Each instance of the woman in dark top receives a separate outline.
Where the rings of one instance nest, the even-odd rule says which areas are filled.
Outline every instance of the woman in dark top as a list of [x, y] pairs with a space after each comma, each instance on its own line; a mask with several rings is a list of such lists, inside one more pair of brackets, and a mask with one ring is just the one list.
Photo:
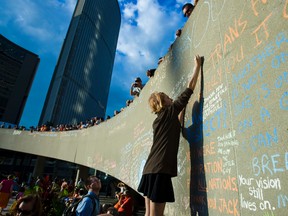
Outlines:
[[180, 133], [181, 125], [178, 117], [180, 113], [187, 104], [192, 94], [197, 82], [201, 64], [201, 58], [198, 54], [194, 59], [195, 63], [193, 75], [187, 87], [177, 99], [173, 103], [173, 100], [163, 92], [156, 92], [152, 93], [149, 99], [149, 104], [151, 109], [157, 116], [153, 123], [153, 143], [148, 158], [144, 167], [143, 173], [140, 184], [138, 188], [138, 191], [144, 194], [146, 210], [145, 216], [163, 216], [166, 202], [175, 202], [173, 187], [171, 178], [177, 176], [177, 157], [179, 145]]

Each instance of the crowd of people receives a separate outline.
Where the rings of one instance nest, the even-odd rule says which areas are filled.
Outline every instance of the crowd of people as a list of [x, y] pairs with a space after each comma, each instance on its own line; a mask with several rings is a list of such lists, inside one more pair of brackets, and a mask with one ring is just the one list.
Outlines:
[[[152, 112], [157, 115], [152, 125], [153, 131], [153, 140], [150, 152], [144, 166], [141, 179], [137, 191], [142, 193], [145, 199], [145, 215], [150, 216], [163, 216], [167, 202], [173, 203], [175, 200], [172, 178], [177, 176], [177, 156], [179, 148], [181, 128], [184, 126], [184, 113], [189, 100], [193, 93], [197, 83], [198, 77], [200, 73], [200, 69], [203, 65], [204, 58], [199, 55], [195, 55], [194, 60], [194, 67], [192, 76], [188, 83], [187, 88], [174, 100], [163, 92], [153, 92], [149, 97], [148, 102]], [[195, 8], [191, 3], [187, 3], [182, 8], [183, 15], [188, 18]], [[182, 30], [178, 30], [175, 34], [180, 38]], [[191, 214], [196, 215], [196, 212], [191, 212]], [[173, 44], [170, 47], [172, 50]], [[198, 0], [194, 2], [197, 4]]]
[[[29, 184], [22, 183], [20, 186], [18, 180], [11, 175], [8, 175], [7, 178], [2, 180], [0, 184], [0, 215], [13, 216], [19, 215], [44, 216], [55, 216], [70, 215], [67, 213], [75, 211], [75, 214], [81, 216], [96, 215], [109, 216], [113, 215], [120, 216], [132, 216], [134, 208], [133, 198], [129, 193], [128, 187], [124, 183], [120, 182], [117, 186], [118, 190], [116, 193], [111, 195], [115, 201], [114, 203], [101, 203], [99, 197], [102, 186], [101, 181], [97, 176], [89, 176], [84, 182], [81, 178], [75, 186], [73, 181], [68, 182], [64, 179], [58, 179], [56, 178], [52, 181], [49, 176], [42, 178], [38, 177], [34, 180], [33, 178]], [[12, 205], [8, 206], [9, 200], [13, 197], [15, 200]]]
[[[144, 88], [145, 84], [143, 84], [141, 78], [139, 77], [137, 77], [133, 83], [131, 85], [130, 91], [130, 95], [134, 97], [139, 97], [141, 90]], [[182, 12], [184, 16], [185, 17], [189, 18], [193, 11], [199, 0], [195, 0], [194, 3], [194, 5], [190, 3], [188, 3], [184, 4], [182, 8]], [[148, 69], [146, 72], [146, 76], [149, 78], [155, 77], [154, 76], [156, 69], [154, 68], [152, 69]], [[165, 56], [163, 57], [159, 57], [158, 62], [157, 61], [158, 66], [165, 60]], [[176, 37], [180, 37], [182, 32], [182, 29], [178, 29], [176, 32]], [[120, 111], [116, 110], [114, 112], [114, 116], [118, 114], [125, 109], [121, 107]], [[133, 102], [133, 98], [131, 101], [131, 99], [126, 101], [126, 106], [128, 106]], [[171, 46], [170, 45], [169, 50], [172, 49], [173, 45], [172, 43]]]
[[[54, 132], [69, 131], [74, 130], [78, 130], [85, 129], [90, 127], [99, 125], [101, 123], [110, 119], [109, 115], [106, 119], [106, 120], [102, 117], [93, 117], [89, 120], [79, 122], [81, 123], [75, 124], [60, 124], [55, 126], [54, 127], [52, 123], [47, 122], [47, 124], [43, 124], [39, 126], [35, 126], [37, 127], [32, 126], [29, 128], [30, 132], [35, 132], [33, 131], [42, 132], [49, 132], [47, 131]], [[11, 126], [11, 124], [5, 124], [4, 121], [1, 125], [1, 128], [5, 128], [17, 130], [29, 130], [24, 126], [19, 126], [17, 125]]]
[[[197, 81], [201, 65], [204, 63], [200, 55], [196, 55], [194, 61], [195, 62], [193, 75], [186, 88], [178, 98], [174, 101], [167, 95], [162, 92], [156, 92], [152, 93], [149, 99], [149, 104], [151, 109], [157, 116], [153, 124], [153, 143], [147, 160], [146, 161], [138, 189], [145, 197], [145, 201], [146, 215], [163, 216], [166, 202], [175, 202], [173, 187], [171, 179], [177, 175], [177, 156], [179, 144], [181, 125], [181, 121], [184, 109], [194, 91]], [[87, 192], [82, 191], [81, 194], [79, 188], [74, 188], [73, 184], [69, 184], [65, 181], [55, 181], [51, 182], [48, 180], [41, 184], [36, 182], [28, 188], [20, 190], [16, 201], [8, 215], [20, 215], [27, 212], [31, 215], [61, 215], [67, 206], [79, 201], [75, 211], [77, 215], [85, 216], [88, 215], [119, 215], [132, 216], [133, 208], [133, 200], [124, 186], [117, 195], [119, 201], [113, 205], [105, 205], [101, 206], [99, 199], [99, 194], [101, 187], [101, 181], [95, 176], [90, 176], [85, 182], [84, 188]], [[100, 124], [104, 119], [94, 118], [84, 123], [82, 122], [73, 126], [61, 125], [54, 127], [44, 125], [39, 128], [39, 131], [61, 131], [78, 129], [82, 129]], [[9, 176], [7, 180], [3, 180], [0, 185], [0, 208], [6, 208], [8, 202], [11, 195], [11, 180]], [[137, 77], [130, 87], [130, 95], [138, 98], [144, 86], [140, 77]], [[199, 0], [195, 0], [195, 4], [187, 3], [182, 8], [183, 15], [189, 18]], [[155, 69], [147, 70], [147, 77], [154, 77]], [[176, 37], [181, 37], [182, 30], [180, 28], [176, 33]], [[165, 56], [158, 59], [158, 65], [165, 60]], [[128, 107], [134, 100], [130, 100], [126, 104]], [[114, 115], [118, 115], [119, 111], [115, 111]]]
[[[130, 91], [130, 95], [134, 97], [139, 97], [141, 91], [144, 87], [145, 86], [142, 82], [141, 78], [139, 77], [137, 77], [133, 83], [131, 85]], [[195, 0], [194, 3], [194, 5], [190, 3], [188, 3], [184, 4], [182, 8], [182, 12], [184, 16], [185, 17], [189, 18], [193, 11], [199, 0]], [[149, 69], [146, 71], [146, 75], [148, 78], [152, 78], [154, 76], [156, 69]], [[176, 37], [180, 37], [182, 32], [182, 29], [178, 29], [176, 32]], [[158, 60], [158, 67], [165, 59], [165, 57], [160, 57]], [[126, 102], [126, 106], [128, 106], [134, 101], [132, 100], [127, 100]], [[119, 113], [124, 109], [122, 107], [120, 111], [114, 111], [114, 115], [118, 114]], [[173, 45], [172, 43], [171, 46], [170, 45], [169, 50], [172, 49]]]
[[[31, 132], [35, 131], [40, 132], [59, 132], [64, 131], [79, 130], [88, 128], [94, 126], [99, 125], [99, 124], [108, 120], [112, 117], [108, 115], [105, 120], [103, 117], [93, 117], [90, 119], [83, 121], [82, 121], [77, 124], [60, 124], [55, 126], [51, 123], [48, 122], [39, 126], [30, 126], [30, 128], [26, 128], [25, 126], [21, 126], [8, 124], [7, 125], [3, 122], [0, 127], [5, 128], [17, 130], [30, 130]], [[144, 87], [146, 85], [142, 83], [142, 79], [138, 76], [132, 84], [131, 83], [130, 94], [133, 98], [133, 99], [128, 99], [126, 102], [126, 107], [128, 107], [133, 101], [134, 98], [139, 97], [141, 91]], [[190, 4], [192, 3], [187, 3], [183, 5], [182, 10], [184, 17], [190, 18], [189, 17], [194, 9], [199, 0], [195, 0], [194, 5]], [[148, 78], [152, 78], [154, 76], [156, 69], [149, 69], [145, 72]], [[123, 107], [119, 110], [114, 110], [113, 116], [117, 115], [125, 109], [125, 107]], [[183, 30], [179, 29], [176, 32], [176, 37], [180, 37]], [[158, 60], [158, 65], [159, 65], [164, 61], [165, 57], [160, 57]], [[169, 47], [172, 48], [173, 44]]]

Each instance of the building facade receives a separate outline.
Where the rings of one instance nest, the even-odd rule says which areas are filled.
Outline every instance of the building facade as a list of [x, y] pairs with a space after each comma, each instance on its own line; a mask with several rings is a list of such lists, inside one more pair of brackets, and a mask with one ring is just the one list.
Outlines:
[[23, 48], [12, 42], [0, 34], [0, 121], [18, 125], [20, 121], [23, 111], [35, 74], [37, 70], [40, 59], [37, 55]]
[[105, 115], [110, 85], [121, 19], [120, 8], [117, 0], [79, 0], [77, 4], [65, 39], [59, 57], [46, 98], [40, 119], [38, 124], [43, 124], [47, 122], [53, 123], [53, 125], [62, 124], [73, 124], [90, 119], [95, 116], [100, 117], [104, 117]]

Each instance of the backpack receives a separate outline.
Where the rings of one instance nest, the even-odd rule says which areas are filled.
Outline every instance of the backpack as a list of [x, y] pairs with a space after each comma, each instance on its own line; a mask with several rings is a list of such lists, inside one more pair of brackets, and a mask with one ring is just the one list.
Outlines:
[[71, 203], [68, 207], [67, 206], [63, 212], [62, 216], [76, 216], [76, 210], [79, 204], [85, 197], [89, 197], [92, 201], [93, 205], [93, 209], [92, 213], [94, 213], [96, 206], [96, 202], [95, 202], [93, 197], [88, 194], [84, 196], [79, 200], [73, 203]]

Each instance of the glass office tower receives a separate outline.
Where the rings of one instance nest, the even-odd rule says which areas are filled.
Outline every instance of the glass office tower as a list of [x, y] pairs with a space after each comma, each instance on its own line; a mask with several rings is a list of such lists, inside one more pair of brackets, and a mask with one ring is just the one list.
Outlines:
[[52, 79], [44, 105], [40, 119], [39, 124], [50, 122], [55, 125], [60, 124], [74, 124], [92, 117], [104, 117], [106, 109], [113, 67], [121, 19], [120, 8], [117, 0], [78, 0], [67, 34], [62, 47], [61, 51]]
[[37, 55], [23, 48], [12, 42], [0, 34], [0, 121], [17, 125], [19, 124], [28, 95], [29, 94], [34, 77], [37, 70], [40, 59]]

